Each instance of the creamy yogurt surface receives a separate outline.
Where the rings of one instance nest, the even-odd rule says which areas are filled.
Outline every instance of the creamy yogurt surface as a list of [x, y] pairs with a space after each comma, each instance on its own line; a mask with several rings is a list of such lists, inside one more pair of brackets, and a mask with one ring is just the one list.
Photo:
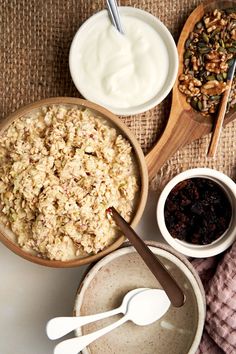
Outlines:
[[161, 91], [168, 75], [169, 65], [169, 60], [167, 48], [162, 38], [155, 29], [145, 22], [137, 18], [126, 15], [122, 15], [122, 23], [125, 34], [123, 35], [116, 30], [107, 16], [93, 25], [87, 31], [87, 35], [76, 41], [74, 48], [73, 69], [78, 80], [81, 93], [86, 97], [95, 102], [109, 107], [120, 108], [128, 108], [140, 105], [152, 99], [157, 93]]

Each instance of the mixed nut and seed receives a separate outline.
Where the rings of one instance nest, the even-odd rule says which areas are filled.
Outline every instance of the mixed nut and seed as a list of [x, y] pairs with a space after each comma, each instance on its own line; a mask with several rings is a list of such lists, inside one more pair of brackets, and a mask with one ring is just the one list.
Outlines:
[[[187, 101], [194, 109], [199, 111], [204, 115], [214, 115], [217, 111], [220, 102], [221, 96], [227, 88], [227, 73], [229, 68], [233, 63], [236, 50], [236, 8], [221, 10], [216, 9], [208, 13], [195, 25], [194, 29], [190, 34], [185, 44], [184, 61], [184, 71], [179, 78], [179, 90], [187, 96]], [[236, 103], [236, 78], [234, 78], [228, 103], [227, 110], [234, 107]]]

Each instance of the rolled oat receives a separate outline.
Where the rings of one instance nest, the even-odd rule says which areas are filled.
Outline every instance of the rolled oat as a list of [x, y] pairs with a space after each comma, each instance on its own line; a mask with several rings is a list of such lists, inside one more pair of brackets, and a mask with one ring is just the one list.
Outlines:
[[0, 148], [0, 222], [9, 227], [13, 232], [20, 247], [41, 257], [64, 261], [89, 254], [97, 253], [113, 242], [117, 235], [117, 229], [113, 221], [107, 218], [106, 209], [113, 205], [123, 216], [127, 221], [131, 220], [136, 194], [138, 190], [138, 182], [137, 169], [130, 143], [113, 127], [105, 120], [95, 115], [90, 110], [82, 110], [76, 107], [55, 106], [49, 107], [44, 107], [30, 116], [22, 117], [13, 122], [1, 137]]

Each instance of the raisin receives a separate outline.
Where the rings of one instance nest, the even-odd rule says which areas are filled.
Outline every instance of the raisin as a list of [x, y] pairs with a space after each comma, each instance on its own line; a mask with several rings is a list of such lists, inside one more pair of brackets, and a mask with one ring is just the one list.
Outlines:
[[232, 215], [232, 209], [231, 204], [224, 190], [215, 182], [207, 178], [191, 178], [181, 182], [174, 187], [167, 198], [164, 211], [166, 226], [172, 237], [194, 244], [202, 245], [211, 243], [221, 236], [226, 231], [229, 226]]

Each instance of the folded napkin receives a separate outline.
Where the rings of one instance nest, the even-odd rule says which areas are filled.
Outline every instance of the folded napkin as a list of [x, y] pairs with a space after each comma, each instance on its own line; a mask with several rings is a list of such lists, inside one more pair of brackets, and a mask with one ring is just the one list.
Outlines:
[[201, 343], [196, 354], [236, 354], [236, 242], [223, 256], [204, 259], [196, 259], [191, 262], [198, 272], [204, 286], [206, 294], [207, 310], [205, 327]]

